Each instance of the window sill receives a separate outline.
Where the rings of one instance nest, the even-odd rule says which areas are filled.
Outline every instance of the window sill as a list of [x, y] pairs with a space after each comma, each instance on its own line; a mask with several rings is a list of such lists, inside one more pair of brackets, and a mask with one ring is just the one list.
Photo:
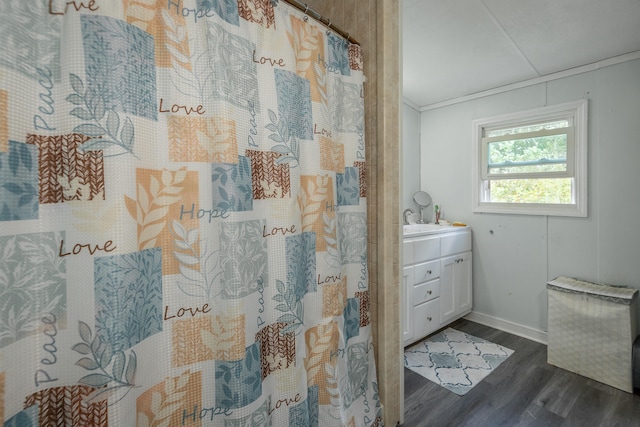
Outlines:
[[586, 200], [584, 206], [573, 205], [531, 204], [521, 203], [523, 204], [497, 203], [480, 203], [472, 208], [473, 213], [515, 214], [516, 215], [532, 215], [555, 216], [578, 217], [587, 217]]

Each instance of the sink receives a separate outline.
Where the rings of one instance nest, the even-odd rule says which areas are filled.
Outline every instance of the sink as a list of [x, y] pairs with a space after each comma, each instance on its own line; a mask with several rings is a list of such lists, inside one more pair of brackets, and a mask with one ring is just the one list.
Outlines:
[[408, 225], [403, 225], [403, 235], [405, 236], [417, 234], [426, 234], [437, 233], [449, 231], [455, 226], [449, 225], [427, 224], [412, 224]]

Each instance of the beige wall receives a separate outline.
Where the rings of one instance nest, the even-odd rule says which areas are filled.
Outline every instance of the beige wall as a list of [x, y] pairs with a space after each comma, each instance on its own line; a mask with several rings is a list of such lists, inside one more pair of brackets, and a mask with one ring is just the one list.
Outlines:
[[365, 74], [367, 78], [365, 85], [365, 123], [368, 220], [369, 243], [368, 254], [374, 340], [380, 396], [384, 409], [384, 426], [394, 426], [400, 421], [401, 401], [401, 364], [399, 280], [400, 275], [399, 246], [399, 198], [400, 109], [399, 0], [304, 0], [310, 7], [356, 39], [363, 49]]

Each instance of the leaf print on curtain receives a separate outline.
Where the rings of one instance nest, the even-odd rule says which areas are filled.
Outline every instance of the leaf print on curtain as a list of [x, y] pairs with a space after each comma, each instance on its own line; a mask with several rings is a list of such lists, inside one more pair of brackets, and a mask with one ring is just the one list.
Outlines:
[[332, 395], [336, 397], [336, 393], [331, 385], [331, 380], [336, 378], [335, 373], [332, 377], [328, 375], [335, 371], [335, 367], [338, 362], [339, 356], [338, 346], [340, 333], [338, 330], [338, 326], [335, 322], [331, 322], [325, 325], [319, 325], [306, 329], [305, 336], [306, 356], [304, 362], [307, 373], [307, 387], [317, 386], [318, 390], [318, 405], [332, 405]]
[[111, 346], [113, 352], [128, 349], [162, 330], [162, 289], [161, 252], [159, 247], [123, 255], [100, 257], [95, 259], [96, 327], [96, 335]]
[[317, 288], [316, 278], [316, 253], [315, 242], [316, 236], [312, 233], [305, 232], [295, 236], [286, 237], [286, 255], [288, 260], [287, 269], [287, 281], [295, 290], [296, 300], [301, 300], [307, 293], [316, 292]]
[[270, 416], [269, 411], [270, 398], [266, 400], [261, 406], [252, 413], [246, 416], [236, 419], [229, 419], [225, 421], [224, 427], [244, 427], [267, 426], [273, 426], [271, 414]]
[[180, 10], [176, 10], [176, 8], [167, 8], [167, 4], [164, 1], [158, 2], [154, 0], [123, 0], [125, 11], [126, 22], [137, 27], [153, 36], [155, 44], [155, 58], [157, 67], [167, 68], [172, 66], [172, 58], [169, 52], [173, 50], [180, 53], [182, 55], [189, 56], [189, 46], [185, 30], [178, 31], [177, 25], [182, 26], [179, 28], [184, 28], [185, 23], [185, 19]]
[[366, 236], [366, 218], [364, 214], [352, 213], [339, 214], [338, 215], [338, 227], [340, 235], [341, 247], [340, 245], [342, 264], [359, 263], [366, 257], [366, 249], [367, 245]]
[[32, 219], [38, 218], [39, 207], [38, 200], [38, 175], [35, 163], [37, 156], [35, 147], [15, 141], [9, 141], [9, 148], [7, 153], [0, 152], [0, 221], [10, 221]]
[[344, 145], [340, 143], [336, 143], [329, 138], [320, 136], [320, 145], [321, 165], [324, 170], [333, 171], [338, 175], [343, 174], [345, 169], [344, 150]]
[[275, 82], [278, 95], [278, 111], [281, 119], [284, 123], [284, 134], [278, 125], [278, 129], [285, 143], [288, 139], [285, 135], [289, 134], [299, 139], [304, 139], [308, 140], [312, 139], [312, 133], [313, 129], [310, 85], [308, 80], [304, 79], [289, 71], [281, 70], [274, 70], [275, 76]]
[[354, 167], [346, 167], [343, 174], [336, 174], [336, 181], [338, 201], [338, 206], [356, 206], [359, 204], [360, 192], [360, 183], [358, 169]]
[[238, 0], [196, 0], [197, 11], [196, 15], [212, 16], [214, 13], [230, 24], [237, 26], [239, 25], [238, 6]]
[[355, 298], [351, 298], [347, 300], [347, 304], [344, 310], [344, 329], [343, 334], [345, 342], [347, 342], [353, 337], [357, 336], [359, 332], [360, 317], [360, 313], [359, 300]]
[[8, 125], [8, 95], [7, 91], [0, 90], [0, 153], [4, 153], [8, 151], [9, 132]]
[[346, 398], [345, 403], [348, 408], [359, 396], [364, 396], [368, 387], [369, 366], [367, 362], [368, 356], [370, 350], [368, 343], [364, 342], [349, 346], [347, 352], [347, 370], [348, 368], [347, 380], [345, 384], [347, 391], [342, 393]]
[[62, 27], [62, 20], [58, 17], [48, 13], [49, 1], [30, 2], [16, 1], [0, 1], [0, 15], [4, 18], [0, 27], [0, 39], [4, 41], [0, 45], [0, 64], [4, 67], [10, 68], [35, 79], [38, 77], [38, 68], [51, 70], [53, 81], [60, 81], [60, 43]]
[[262, 382], [259, 343], [254, 343], [246, 349], [245, 356], [242, 360], [229, 362], [220, 361], [216, 362], [215, 376], [216, 380], [216, 395], [215, 399], [217, 407], [223, 408], [226, 410], [246, 406], [255, 401], [259, 398], [262, 392]]
[[[189, 228], [197, 224], [199, 208], [197, 173], [187, 171], [185, 167], [174, 171], [165, 169], [161, 170], [136, 169], [136, 181], [137, 185], [136, 200], [124, 195], [124, 202], [130, 216], [136, 221], [138, 247], [140, 250], [158, 247], [162, 248], [165, 254], [187, 252], [191, 255], [197, 255], [199, 250], [196, 240], [187, 247], [181, 247], [175, 240], [171, 226], [169, 218], [176, 218], [183, 227]], [[178, 262], [174, 262], [166, 256], [162, 265], [164, 274], [176, 274], [180, 268], [180, 255], [175, 255]]]
[[103, 150], [115, 147], [115, 153], [108, 156], [117, 156], [128, 153], [136, 157], [134, 152], [135, 132], [134, 126], [130, 118], [119, 113], [111, 107], [107, 109], [104, 97], [90, 88], [85, 88], [85, 84], [80, 77], [72, 73], [69, 78], [73, 92], [66, 97], [66, 101], [76, 106], [68, 113], [84, 122], [74, 127], [73, 132], [86, 135], [88, 141], [79, 147], [82, 151], [95, 150]]
[[220, 253], [220, 263], [222, 270], [220, 296], [224, 299], [237, 299], [258, 291], [260, 283], [266, 283], [268, 276], [268, 254], [265, 240], [262, 235], [264, 222], [257, 220], [250, 221], [222, 223], [221, 228]]
[[156, 120], [157, 114], [155, 56], [153, 38], [147, 33], [134, 26], [120, 20], [103, 16], [89, 15], [81, 15], [85, 61], [86, 85], [91, 95], [98, 98], [97, 108], [122, 112]]
[[0, 425], [21, 427], [37, 425], [235, 427], [381, 427], [382, 414], [376, 377], [367, 258], [367, 210], [363, 51], [286, 2], [273, 0], [209, 0], [29, 1], [0, 0], [0, 259]]
[[329, 175], [323, 176], [301, 176], [300, 179], [301, 186], [297, 202], [300, 210], [301, 215], [302, 231], [311, 231], [315, 233], [316, 237], [316, 250], [321, 251], [326, 250], [331, 252], [330, 246], [337, 243], [337, 238], [334, 220], [336, 216], [335, 207], [335, 199], [333, 189], [333, 180]]
[[335, 70], [346, 76], [350, 75], [350, 67], [348, 49], [348, 43], [343, 39], [330, 32], [328, 36], [329, 53], [328, 66], [333, 70]]
[[324, 33], [319, 26], [311, 24], [304, 20], [291, 15], [291, 32], [287, 32], [287, 36], [296, 57], [296, 74], [308, 80], [310, 85], [312, 100], [323, 104], [327, 104], [326, 81], [327, 67], [324, 61], [325, 54]]
[[[209, 68], [205, 74], [211, 76], [211, 80], [206, 82], [207, 86], [201, 88], [210, 99], [221, 99], [240, 108], [246, 108], [252, 102], [258, 101], [258, 84], [256, 64], [252, 60], [255, 45], [246, 39], [235, 35], [225, 30], [221, 25], [216, 24], [211, 20], [207, 20], [206, 25], [207, 32], [206, 59]], [[255, 108], [260, 108], [258, 103]]]
[[[185, 366], [200, 362], [214, 360], [213, 346], [206, 345], [213, 341], [213, 335], [217, 330], [214, 331], [211, 316], [203, 316], [199, 318], [180, 320], [174, 321], [172, 325], [172, 366], [178, 367]], [[212, 336], [205, 345], [205, 337]]]
[[236, 164], [212, 163], [212, 180], [213, 186], [212, 195], [214, 207], [223, 211], [234, 211], [236, 212], [253, 210], [252, 172], [251, 172], [250, 159], [244, 156], [239, 156]]
[[323, 295], [323, 312], [322, 310], [323, 317], [332, 317], [342, 315], [346, 307], [347, 299], [347, 288], [345, 279], [341, 279], [338, 283], [324, 283], [321, 288]]
[[169, 134], [169, 156], [171, 161], [178, 162], [185, 162], [232, 163], [236, 160], [238, 151], [235, 124], [234, 120], [227, 120], [221, 117], [204, 118], [198, 117], [182, 117], [173, 115], [168, 118]]
[[15, 415], [9, 419], [5, 421], [4, 426], [7, 427], [27, 427], [36, 426], [40, 425], [39, 420], [39, 406], [33, 405], [19, 412]]
[[361, 88], [356, 85], [336, 80], [332, 90], [332, 95], [335, 101], [332, 105], [332, 121], [337, 131], [344, 132], [357, 133], [361, 128], [364, 118], [364, 103], [360, 93]]
[[81, 340], [71, 348], [82, 356], [75, 364], [90, 372], [78, 379], [78, 383], [91, 387], [88, 394], [82, 398], [84, 402], [92, 404], [103, 402], [107, 399], [111, 399], [110, 404], [114, 404], [121, 400], [136, 386], [135, 381], [137, 366], [137, 356], [134, 350], [129, 350], [128, 354], [121, 350], [115, 350], [111, 344], [92, 332], [91, 327], [79, 320], [78, 331]]
[[213, 352], [214, 359], [219, 360], [240, 360], [244, 355], [246, 344], [246, 340], [243, 334], [246, 328], [245, 314], [238, 315], [216, 316], [212, 319], [212, 333], [204, 329], [200, 329], [200, 334], [202, 341], [207, 348]]
[[45, 316], [52, 319], [51, 323], [61, 327], [66, 326], [67, 302], [67, 280], [66, 261], [58, 256], [59, 243], [65, 238], [65, 233], [45, 232], [40, 233], [0, 236], [0, 349], [35, 333], [42, 329], [42, 320]]
[[307, 394], [307, 401], [303, 402], [291, 407], [289, 411], [290, 421], [290, 426], [299, 427], [318, 427], [320, 423], [318, 400], [318, 386], [313, 386], [308, 389]]
[[175, 377], [168, 377], [162, 382], [149, 389], [137, 399], [137, 426], [143, 427], [148, 426], [169, 426], [188, 425], [188, 418], [184, 418], [184, 410], [194, 402], [198, 405], [201, 401], [200, 396], [202, 389], [202, 374], [199, 372], [191, 372], [188, 370]]

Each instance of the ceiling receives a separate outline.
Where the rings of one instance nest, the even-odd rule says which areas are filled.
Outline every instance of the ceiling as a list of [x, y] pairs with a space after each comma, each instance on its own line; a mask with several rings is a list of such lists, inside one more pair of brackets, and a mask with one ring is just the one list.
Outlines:
[[425, 107], [491, 89], [537, 78], [634, 52], [640, 52], [640, 0], [403, 0], [403, 97], [416, 107]]

